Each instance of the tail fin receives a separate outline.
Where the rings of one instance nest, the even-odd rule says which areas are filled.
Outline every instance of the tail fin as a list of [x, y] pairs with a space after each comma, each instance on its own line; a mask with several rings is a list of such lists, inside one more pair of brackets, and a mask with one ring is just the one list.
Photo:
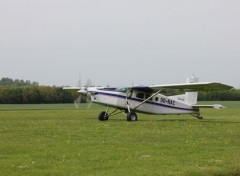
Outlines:
[[[198, 92], [185, 92], [185, 95], [184, 102], [191, 105], [197, 104], [197, 102]], [[187, 78], [187, 82], [188, 84], [195, 83], [199, 82], [199, 79], [198, 78], [194, 76], [194, 74], [189, 78]]]
[[187, 92], [186, 91], [185, 96], [184, 102], [190, 105], [194, 105], [198, 103], [197, 102], [198, 92]]

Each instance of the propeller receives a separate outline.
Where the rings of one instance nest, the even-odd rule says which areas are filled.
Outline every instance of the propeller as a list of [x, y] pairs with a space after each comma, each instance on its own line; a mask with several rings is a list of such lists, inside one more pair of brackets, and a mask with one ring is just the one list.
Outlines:
[[79, 109], [79, 103], [81, 103], [81, 99], [82, 99], [81, 95], [76, 99], [74, 100], [74, 104], [76, 109]]
[[92, 105], [92, 101], [91, 100], [87, 107], [87, 109], [90, 109]]
[[76, 99], [74, 100], [74, 104], [76, 109], [79, 109], [79, 105], [82, 101], [86, 101], [86, 102], [90, 104], [86, 107], [89, 109], [90, 108], [92, 104], [91, 99], [91, 95], [88, 91], [88, 88], [91, 87], [92, 87], [92, 81], [88, 78], [86, 83], [85, 86], [82, 86], [80, 76], [79, 78], [78, 85], [80, 88], [80, 90], [78, 90], [78, 93], [80, 93], [80, 96]]
[[[79, 104], [80, 104], [82, 100], [82, 96], [81, 95], [74, 100], [74, 104], [76, 109], [79, 109]], [[77, 83], [77, 87], [79, 87], [81, 91], [82, 87], [81, 76], [79, 73], [79, 78]]]
[[86, 88], [91, 87], [93, 86], [92, 82], [88, 77], [86, 84]]

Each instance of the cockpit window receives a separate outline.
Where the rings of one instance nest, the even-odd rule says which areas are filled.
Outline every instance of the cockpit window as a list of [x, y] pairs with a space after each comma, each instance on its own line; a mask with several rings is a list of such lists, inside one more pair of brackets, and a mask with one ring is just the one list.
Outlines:
[[126, 87], [120, 87], [122, 88], [118, 88], [114, 91], [123, 92], [127, 92], [128, 90], [128, 88]]
[[144, 99], [144, 93], [137, 93], [136, 96], [137, 98]]

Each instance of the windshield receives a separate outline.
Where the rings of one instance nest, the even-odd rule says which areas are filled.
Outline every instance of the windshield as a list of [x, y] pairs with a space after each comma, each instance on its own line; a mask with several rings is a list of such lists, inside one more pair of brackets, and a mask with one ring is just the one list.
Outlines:
[[127, 92], [128, 90], [128, 88], [126, 87], [119, 87], [121, 88], [117, 88], [116, 91], [121, 92]]

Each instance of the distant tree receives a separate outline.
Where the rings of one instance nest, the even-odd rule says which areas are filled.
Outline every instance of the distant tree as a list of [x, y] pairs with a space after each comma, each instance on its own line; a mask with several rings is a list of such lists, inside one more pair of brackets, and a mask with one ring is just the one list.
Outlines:
[[42, 97], [41, 101], [42, 99], [41, 103], [54, 103], [54, 89], [52, 87], [48, 86], [40, 86], [38, 87], [40, 94], [41, 98]]
[[36, 82], [30, 83], [32, 82], [28, 80], [26, 81], [25, 81], [21, 79], [22, 80], [17, 79], [13, 80], [12, 78], [3, 78], [0, 80], [0, 84], [1, 88], [2, 86], [6, 87], [4, 86], [13, 87], [18, 87], [32, 85], [38, 85], [38, 83]]
[[40, 103], [42, 102], [42, 98], [37, 86], [27, 86], [29, 87], [24, 87], [22, 90], [23, 103], [27, 104], [31, 103], [38, 104], [36, 103]]
[[22, 90], [19, 88], [1, 88], [0, 91], [0, 101], [1, 103], [12, 104], [17, 104], [22, 103]]
[[198, 100], [201, 101], [240, 101], [240, 90], [226, 90], [224, 91], [207, 92], [199, 92]]

